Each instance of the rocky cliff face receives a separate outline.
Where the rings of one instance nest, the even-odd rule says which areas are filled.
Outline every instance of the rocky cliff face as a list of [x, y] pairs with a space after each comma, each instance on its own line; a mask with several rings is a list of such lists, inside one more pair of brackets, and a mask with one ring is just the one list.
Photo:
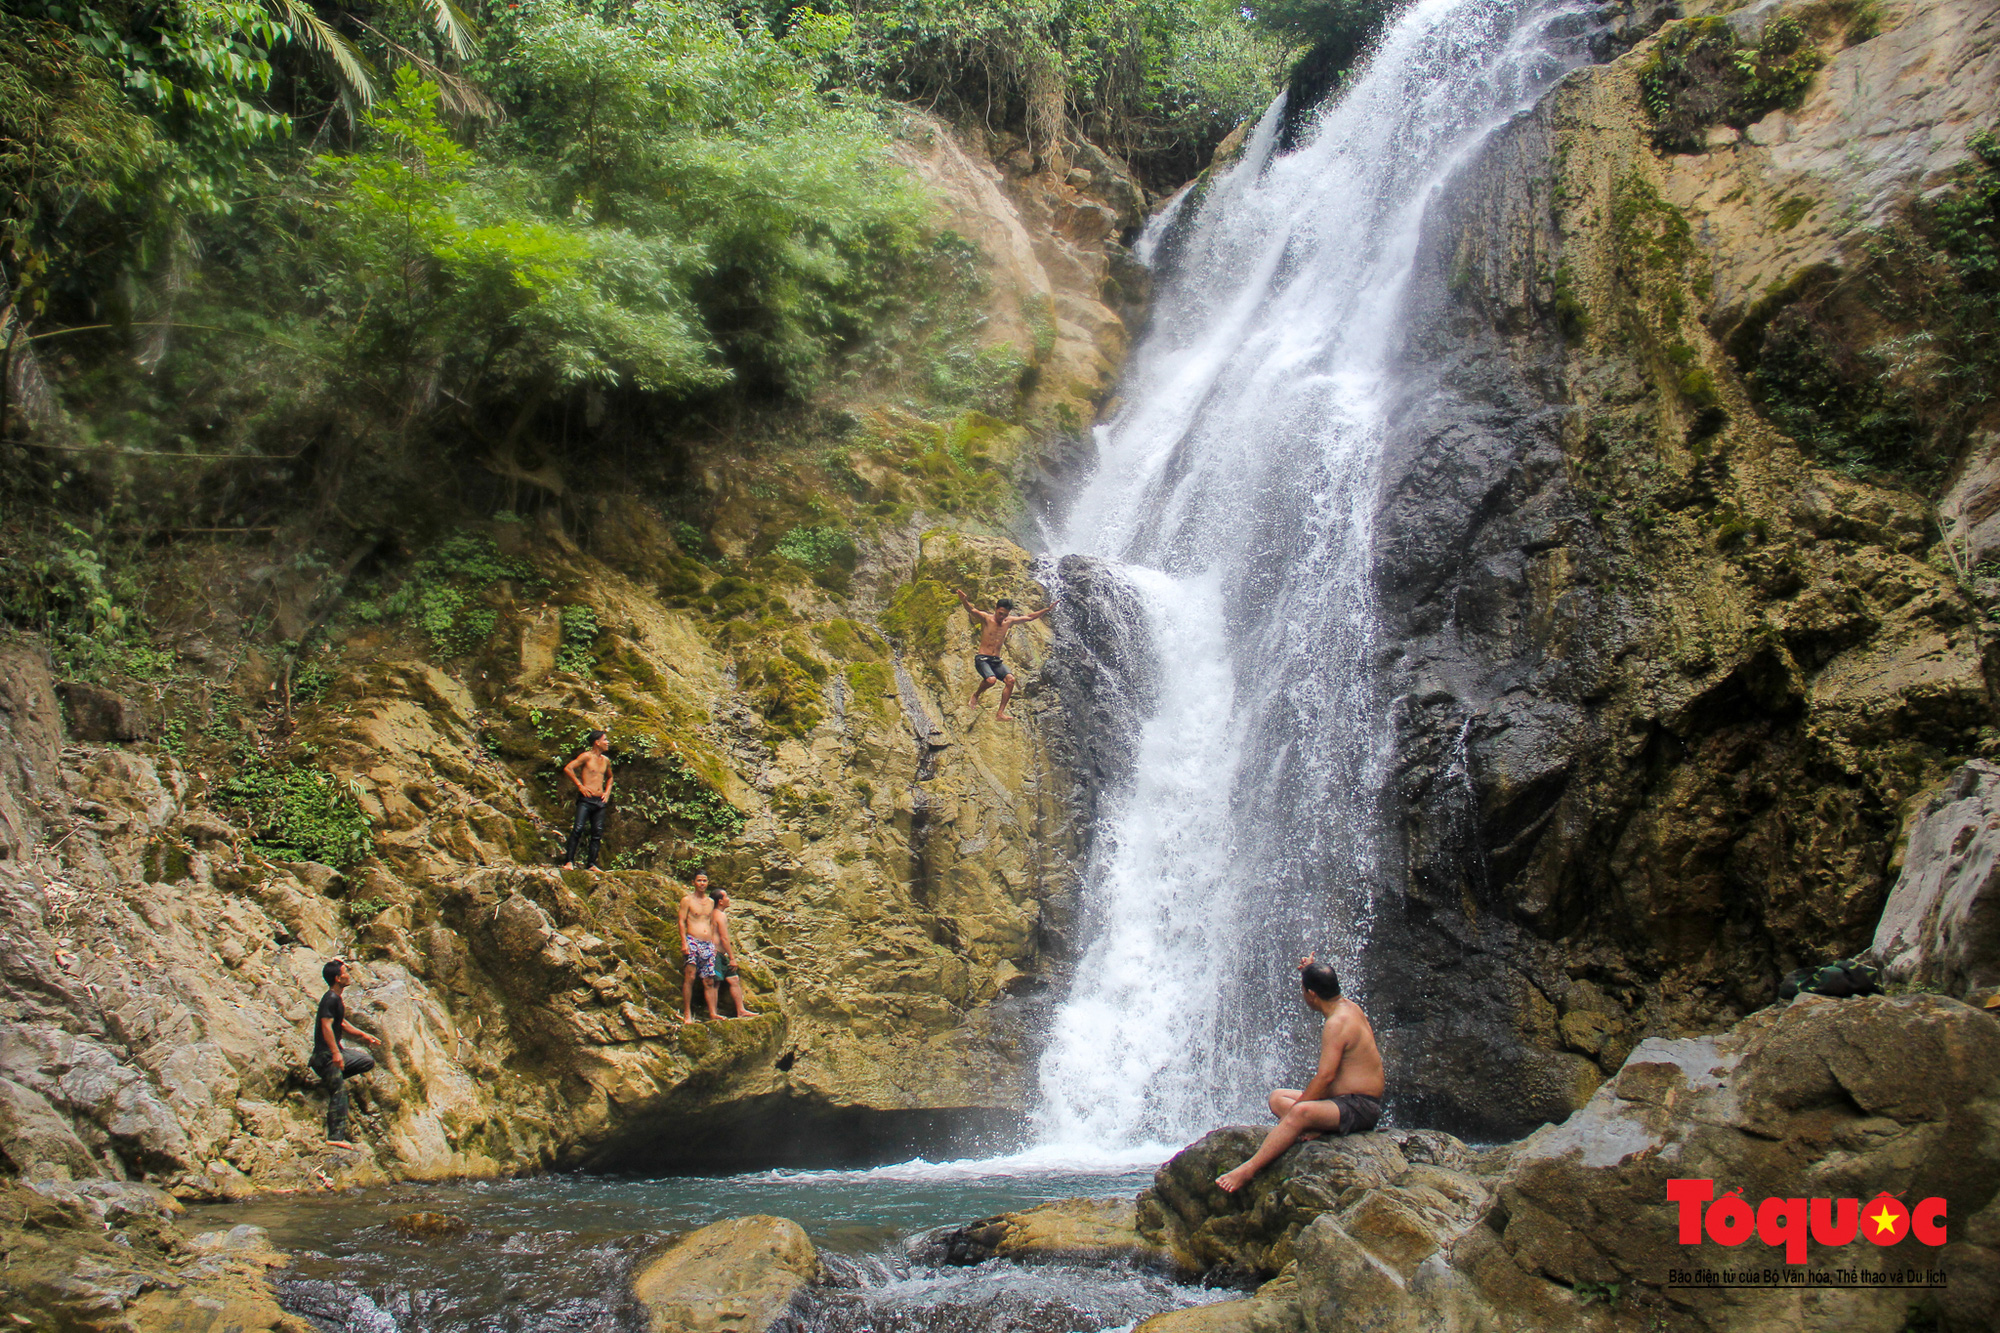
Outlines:
[[[1020, 499], [1106, 390], [1137, 290], [1118, 238], [1137, 220], [1140, 194], [1110, 163], [1092, 159], [1058, 182], [913, 114], [901, 150], [976, 258], [975, 345], [950, 349], [994, 373], [981, 410], [916, 412], [885, 360], [769, 441], [711, 432], [678, 452], [672, 515], [642, 485], [569, 499], [543, 517], [465, 524], [364, 594], [347, 580], [367, 562], [255, 569], [231, 557], [163, 557], [152, 611], [164, 643], [151, 670], [58, 700], [48, 660], [32, 643], [8, 646], [0, 683], [0, 1168], [33, 1182], [145, 1177], [189, 1198], [374, 1179], [505, 1172], [554, 1163], [663, 1170], [901, 1156], [1012, 1129], [1029, 1097], [1032, 1025], [1073, 887], [1077, 776], [1051, 747], [1063, 701], [1039, 676], [1052, 636], [1046, 621], [1016, 631], [1009, 658], [1024, 683], [1011, 724], [971, 709], [970, 640], [950, 588], [1037, 605], [1044, 592], [1012, 531], [1032, 519]], [[358, 1082], [360, 1154], [324, 1150], [321, 1096], [304, 1068], [321, 961], [339, 953], [359, 961], [351, 1016], [387, 1042], [381, 1069]], [[730, 891], [750, 1019], [683, 1024], [676, 904], [697, 865]], [[553, 870], [570, 814], [555, 769], [591, 727], [612, 732], [618, 783], [602, 875]], [[277, 849], [286, 841], [362, 852], [340, 871]]]
[[1649, 1033], [1709, 1030], [1766, 1001], [1784, 970], [1866, 946], [1897, 868], [1898, 834], [1925, 794], [1989, 744], [1995, 717], [1988, 612], [1937, 545], [1936, 480], [1843, 468], [1776, 428], [1735, 353], [1762, 297], [1804, 274], [1859, 263], [1875, 226], [1945, 179], [1995, 103], [2000, 57], [1985, 5], [1888, 4], [1868, 10], [1755, 7], [1730, 17], [1754, 46], [1761, 26], [1792, 12], [1825, 62], [1795, 110], [1709, 131], [1704, 152], [1659, 152], [1638, 82], [1661, 37], [1603, 67], [1582, 70], [1498, 137], [1428, 222], [1402, 409], [1390, 439], [1379, 528], [1381, 600], [1398, 653], [1386, 674], [1403, 760], [1391, 801], [1409, 886], [1375, 946], [1401, 970], [1392, 1022], [1422, 1035], [1391, 1055], [1407, 1115], [1490, 1131], [1562, 1118]]

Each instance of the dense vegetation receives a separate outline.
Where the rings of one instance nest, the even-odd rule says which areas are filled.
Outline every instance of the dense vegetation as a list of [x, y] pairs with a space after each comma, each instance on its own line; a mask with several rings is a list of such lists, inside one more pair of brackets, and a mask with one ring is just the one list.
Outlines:
[[[674, 535], [662, 597], [713, 622], [770, 725], [797, 734], [819, 717], [823, 664], [788, 640], [787, 585], [844, 595], [859, 557], [857, 521], [900, 523], [913, 511], [985, 513], [1007, 490], [994, 459], [1015, 449], [1033, 349], [984, 346], [983, 261], [895, 161], [910, 102], [937, 110], [1013, 165], [1064, 180], [1073, 158], [1123, 158], [1152, 189], [1179, 186], [1232, 128], [1267, 105], [1291, 58], [1330, 25], [1373, 31], [1382, 0], [1284, 0], [1252, 11], [1217, 0], [288, 0], [10, 0], [0, 15], [0, 621], [42, 635], [66, 676], [109, 680], [149, 699], [167, 752], [231, 777], [216, 788], [269, 851], [341, 864], [363, 853], [366, 822], [293, 721], [347, 671], [332, 645], [383, 633], [438, 661], [476, 661], [539, 600], [573, 601], [512, 544], [504, 555], [489, 536], [537, 514], [574, 533], [603, 492], [644, 488]], [[722, 560], [685, 474], [693, 448], [790, 451], [766, 473], [778, 516], [750, 559]], [[633, 793], [692, 846], [728, 834], [731, 811], [667, 740]], [[488, 748], [524, 763], [557, 755], [588, 717], [496, 717]], [[606, 670], [591, 607], [563, 604], [557, 668], [580, 682]], [[902, 483], [870, 483], [854, 465], [867, 450], [896, 455]], [[895, 404], [856, 451], [853, 407]], [[232, 640], [209, 645], [189, 627], [212, 622]]]

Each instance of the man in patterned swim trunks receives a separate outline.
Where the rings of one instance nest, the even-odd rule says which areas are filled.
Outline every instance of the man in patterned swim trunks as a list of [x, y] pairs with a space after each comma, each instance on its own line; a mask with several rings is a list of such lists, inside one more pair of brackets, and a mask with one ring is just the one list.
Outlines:
[[1379, 1121], [1385, 1084], [1382, 1063], [1370, 1022], [1357, 1004], [1341, 996], [1336, 970], [1308, 956], [1300, 965], [1304, 1003], [1324, 1018], [1318, 1071], [1303, 1090], [1276, 1089], [1267, 1101], [1278, 1121], [1250, 1161], [1218, 1178], [1217, 1185], [1226, 1192], [1234, 1192], [1299, 1139], [1367, 1132]]
[[715, 905], [708, 895], [708, 876], [699, 872], [694, 878], [693, 887], [680, 901], [677, 916], [686, 955], [683, 992], [683, 1023], [694, 1022], [691, 1008], [694, 983], [698, 976], [702, 984], [710, 1018], [718, 1017], [717, 1002]]

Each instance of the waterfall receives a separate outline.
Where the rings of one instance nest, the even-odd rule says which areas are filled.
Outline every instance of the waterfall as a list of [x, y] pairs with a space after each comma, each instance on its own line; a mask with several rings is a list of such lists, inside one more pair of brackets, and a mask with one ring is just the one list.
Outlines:
[[1353, 974], [1384, 882], [1374, 811], [1389, 757], [1382, 705], [1373, 695], [1372, 530], [1380, 446], [1399, 340], [1399, 312], [1427, 204], [1488, 136], [1579, 61], [1556, 51], [1550, 25], [1576, 26], [1584, 0], [1416, 0], [1393, 21], [1365, 66], [1285, 155], [1275, 152], [1283, 102], [1263, 116], [1238, 162], [1160, 214], [1140, 248], [1158, 278], [1150, 328], [1127, 366], [1117, 414], [1097, 431], [1100, 468], [1076, 498], [1055, 550], [1113, 562], [1142, 599], [1157, 661], [1129, 782], [1104, 798], [1082, 897], [1088, 944], [1053, 1024], [1041, 1069], [1040, 1131], [1050, 1144], [1178, 1143], [1223, 1120], [1260, 1115], [1267, 1088], [1308, 1077], [1314, 1047], [1291, 967], [1308, 950]]

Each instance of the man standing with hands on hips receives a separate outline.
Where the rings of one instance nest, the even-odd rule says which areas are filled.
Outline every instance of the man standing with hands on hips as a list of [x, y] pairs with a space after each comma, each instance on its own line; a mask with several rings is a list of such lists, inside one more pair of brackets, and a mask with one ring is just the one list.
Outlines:
[[343, 994], [353, 979], [350, 967], [342, 958], [325, 963], [321, 973], [330, 987], [319, 1004], [314, 1024], [314, 1049], [309, 1065], [330, 1094], [326, 1121], [329, 1147], [354, 1150], [358, 1146], [347, 1139], [348, 1097], [345, 1081], [375, 1068], [376, 1061], [370, 1054], [340, 1045], [342, 1034], [353, 1036], [377, 1048], [381, 1041], [348, 1023]]
[[605, 813], [613, 782], [608, 753], [610, 743], [606, 731], [593, 729], [586, 738], [584, 747], [561, 769], [577, 789], [574, 825], [566, 847], [563, 870], [572, 869], [587, 828], [590, 836], [586, 868], [594, 873], [605, 826]]

